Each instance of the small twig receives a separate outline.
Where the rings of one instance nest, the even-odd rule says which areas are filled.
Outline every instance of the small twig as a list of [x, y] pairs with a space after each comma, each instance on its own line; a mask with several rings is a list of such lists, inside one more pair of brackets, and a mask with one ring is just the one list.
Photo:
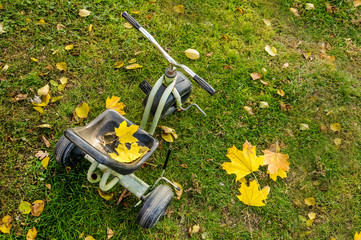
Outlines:
[[251, 236], [251, 239], [253, 240], [253, 231], [250, 220], [250, 216], [248, 211], [249, 209], [249, 204], [247, 207], [247, 211], [246, 211], [248, 219], [249, 228]]
[[119, 205], [121, 201], [122, 201], [125, 196], [126, 198], [127, 190], [128, 189], [124, 189], [119, 198], [116, 204], [117, 205]]

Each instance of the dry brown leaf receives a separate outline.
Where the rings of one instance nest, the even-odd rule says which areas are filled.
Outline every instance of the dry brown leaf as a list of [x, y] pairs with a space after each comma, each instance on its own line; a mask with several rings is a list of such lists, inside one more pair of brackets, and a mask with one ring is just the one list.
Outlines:
[[244, 106], [244, 110], [250, 115], [254, 115], [252, 108], [248, 106]]
[[259, 105], [260, 108], [268, 108], [269, 106], [268, 102], [262, 101], [261, 101]]
[[108, 240], [114, 236], [114, 233], [112, 229], [108, 228], [107, 229], [107, 240]]
[[300, 16], [297, 9], [295, 8], [290, 8], [289, 10], [295, 15], [293, 16], [299, 17]]
[[285, 68], [289, 67], [289, 63], [284, 63], [286, 64], [283, 64], [282, 68], [284, 69]]
[[226, 39], [224, 40], [229, 41], [229, 38], [227, 36], [223, 34], [222, 37], [222, 39]]
[[301, 129], [299, 130], [306, 131], [304, 130], [309, 130], [309, 128], [308, 124], [302, 123], [301, 123], [299, 128]]
[[67, 28], [65, 26], [61, 24], [57, 24], [57, 31], [59, 31], [65, 29]]
[[38, 151], [35, 155], [35, 157], [39, 159], [40, 160], [44, 159], [45, 157], [49, 156], [49, 154], [46, 150], [45, 152], [43, 151]]
[[266, 25], [267, 26], [271, 26], [271, 23], [269, 19], [262, 19], [263, 21]]
[[32, 215], [37, 217], [40, 216], [44, 209], [45, 202], [42, 200], [37, 200], [33, 202], [31, 208], [31, 213]]
[[253, 80], [257, 80], [261, 78], [261, 74], [259, 73], [254, 72], [250, 74], [250, 75], [252, 79]]
[[353, 3], [354, 7], [356, 7], [361, 6], [361, 0], [354, 0]]
[[265, 48], [266, 52], [270, 55], [272, 56], [276, 56], [277, 54], [277, 49], [275, 47], [268, 45], [266, 45]]
[[183, 193], [183, 188], [181, 184], [177, 182], [173, 182], [174, 185], [180, 188], [180, 190], [175, 189], [176, 194], [177, 198], [177, 200], [181, 200], [180, 199]]
[[51, 145], [47, 139], [46, 139], [44, 135], [42, 135], [42, 139], [46, 146], [47, 147], [49, 148]]
[[12, 100], [12, 102], [17, 102], [22, 100], [26, 100], [28, 98], [28, 94], [19, 94], [10, 100]]

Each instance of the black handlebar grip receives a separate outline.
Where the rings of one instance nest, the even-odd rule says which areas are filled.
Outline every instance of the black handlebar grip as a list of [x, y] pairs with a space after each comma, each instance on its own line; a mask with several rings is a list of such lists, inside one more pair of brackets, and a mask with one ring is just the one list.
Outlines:
[[202, 78], [197, 75], [196, 74], [193, 78], [200, 86], [210, 94], [213, 95], [216, 93], [216, 90], [207, 82]]
[[139, 30], [139, 29], [141, 26], [136, 20], [125, 11], [122, 13], [122, 17], [124, 17], [132, 26], [138, 30]]

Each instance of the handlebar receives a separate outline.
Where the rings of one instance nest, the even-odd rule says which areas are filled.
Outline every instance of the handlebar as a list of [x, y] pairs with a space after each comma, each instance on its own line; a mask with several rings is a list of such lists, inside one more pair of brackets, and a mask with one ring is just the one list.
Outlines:
[[207, 82], [202, 78], [200, 77], [189, 68], [185, 65], [177, 63], [158, 43], [150, 33], [146, 30], [131, 16], [126, 12], [123, 12], [122, 15], [132, 26], [138, 30], [155, 46], [166, 59], [169, 63], [177, 67], [181, 68], [188, 74], [205, 90], [210, 94], [212, 95], [216, 93], [216, 90]]

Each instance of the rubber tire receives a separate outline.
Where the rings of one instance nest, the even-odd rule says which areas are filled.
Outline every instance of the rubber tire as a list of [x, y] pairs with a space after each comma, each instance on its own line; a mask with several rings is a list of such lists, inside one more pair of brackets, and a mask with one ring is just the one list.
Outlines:
[[54, 155], [57, 162], [62, 165], [66, 167], [68, 166], [72, 166], [83, 158], [85, 154], [82, 150], [77, 147], [71, 142], [63, 135], [59, 140], [56, 145], [54, 151]]
[[152, 228], [159, 220], [164, 214], [169, 205], [172, 200], [174, 194], [172, 190], [169, 186], [165, 185], [159, 185], [154, 189], [146, 199], [141, 209], [138, 214], [137, 221], [139, 225], [143, 228], [148, 229]]

